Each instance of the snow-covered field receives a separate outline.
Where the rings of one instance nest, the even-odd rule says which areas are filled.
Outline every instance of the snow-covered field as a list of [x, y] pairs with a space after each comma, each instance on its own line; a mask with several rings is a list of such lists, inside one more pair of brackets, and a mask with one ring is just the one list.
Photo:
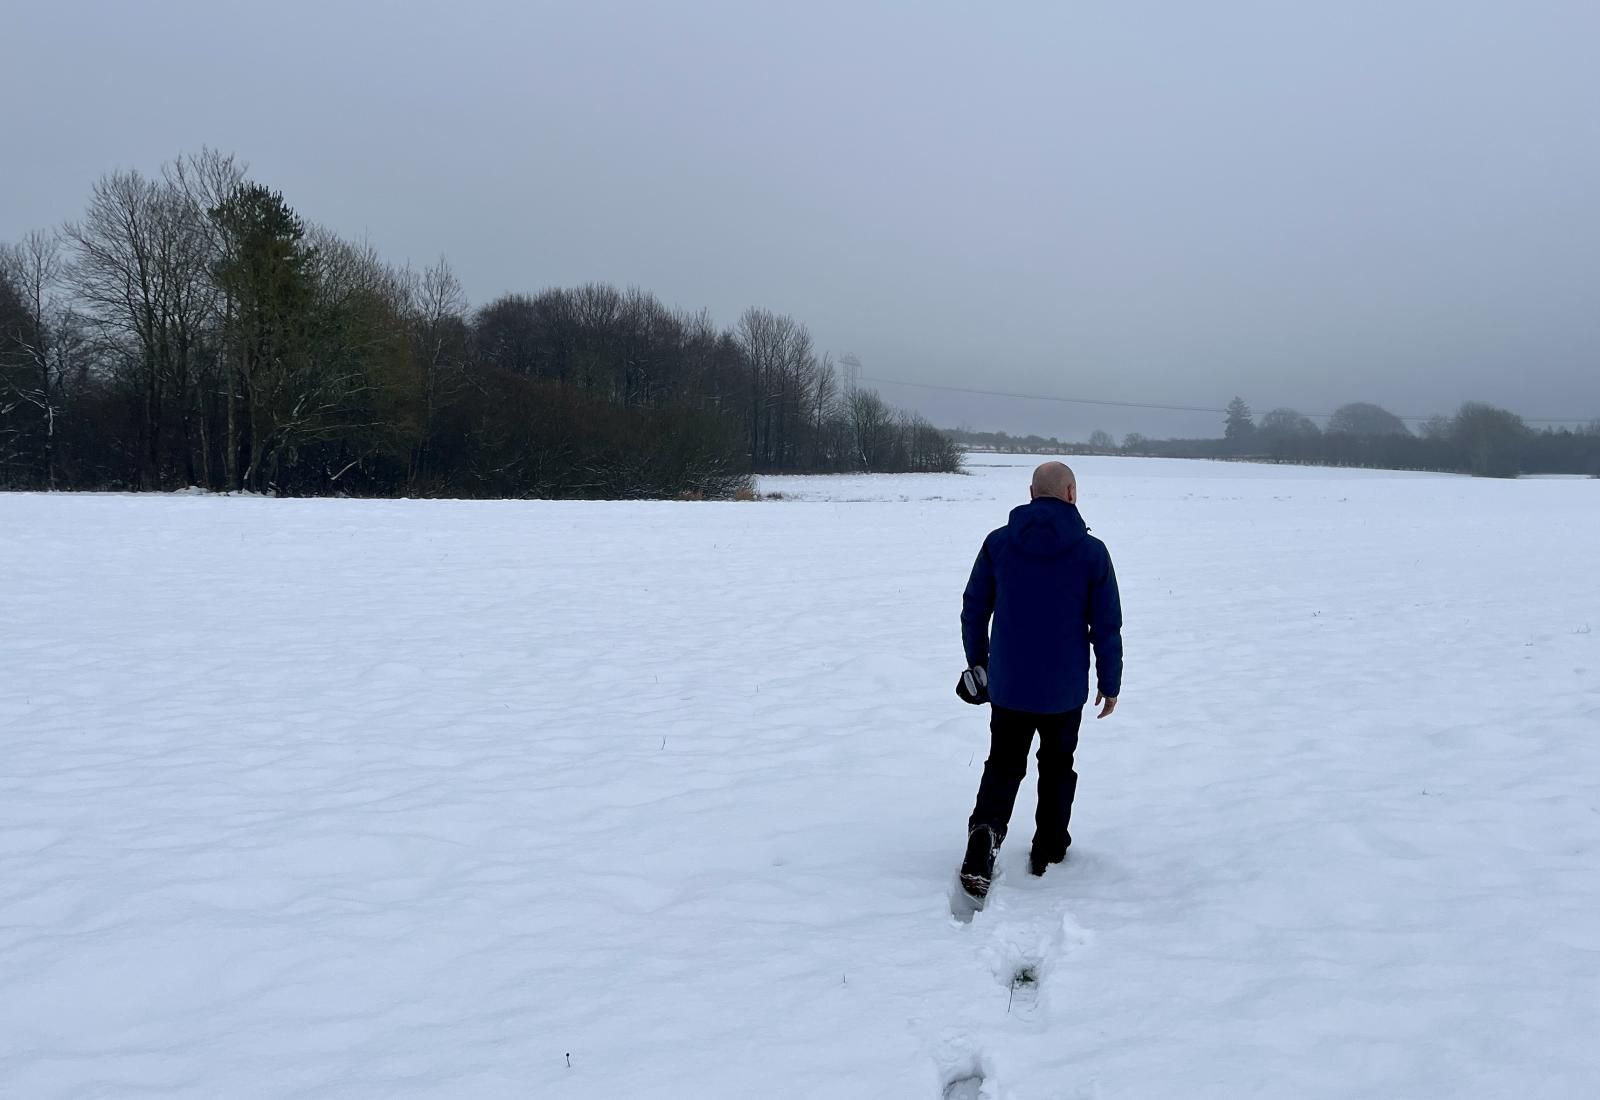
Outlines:
[[974, 455], [971, 477], [767, 478], [785, 500], [746, 504], [283, 501], [186, 497], [0, 495], [0, 1097], [747, 1097], [1028, 1098], [1590, 1097], [1600, 1085], [1600, 481], [1514, 481], [1129, 459], [1079, 459], [1084, 514], [1116, 558], [1127, 616], [1125, 696], [1113, 719], [1085, 724], [1072, 858], [1040, 881], [1024, 874], [1031, 796], [1024, 793], [989, 910], [961, 925], [946, 900], [986, 746], [985, 713], [957, 702], [959, 593], [980, 540], [1025, 493], [1028, 460]]

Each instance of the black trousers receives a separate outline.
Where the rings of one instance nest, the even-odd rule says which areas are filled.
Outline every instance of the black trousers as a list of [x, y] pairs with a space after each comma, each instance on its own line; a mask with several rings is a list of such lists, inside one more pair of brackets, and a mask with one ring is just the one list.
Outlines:
[[994, 830], [998, 843], [1006, 834], [1020, 785], [1027, 772], [1027, 758], [1036, 732], [1038, 736], [1038, 804], [1033, 849], [1046, 860], [1060, 860], [1071, 843], [1069, 826], [1078, 777], [1073, 767], [1083, 709], [1047, 715], [1011, 710], [992, 704], [991, 745], [968, 830], [982, 824]]

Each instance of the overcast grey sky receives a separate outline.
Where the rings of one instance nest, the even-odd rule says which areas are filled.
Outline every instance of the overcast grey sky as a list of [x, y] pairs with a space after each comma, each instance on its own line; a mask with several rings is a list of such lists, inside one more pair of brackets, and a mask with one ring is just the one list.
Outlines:
[[[1357, 398], [1422, 415], [1480, 397], [1534, 416], [1600, 417], [1600, 5], [1591, 0], [1406, 0], [994, 3], [424, 3], [8, 2], [0, 240], [77, 214], [94, 177], [117, 166], [147, 169], [204, 143], [236, 152], [308, 218], [372, 240], [394, 261], [449, 257], [478, 304], [500, 292], [595, 280], [638, 285], [730, 324], [746, 305], [764, 305], [804, 319], [823, 348], [860, 355], [867, 375], [1036, 393], [1216, 407], [1238, 391], [1258, 409], [1286, 403], [1314, 413]], [[1213, 428], [1216, 420], [966, 397], [882, 386], [885, 395], [950, 423], [1081, 436], [1094, 427], [1167, 433]]]

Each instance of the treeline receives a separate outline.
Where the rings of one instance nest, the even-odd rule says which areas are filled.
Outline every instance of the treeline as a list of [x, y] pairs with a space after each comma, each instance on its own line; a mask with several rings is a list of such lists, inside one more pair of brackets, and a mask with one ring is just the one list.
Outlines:
[[1044, 437], [1036, 434], [1012, 435], [1003, 431], [985, 432], [964, 428], [944, 430], [962, 449], [1001, 453], [1034, 454], [1063, 454], [1085, 452], [1089, 449], [1083, 444], [1063, 443], [1054, 436]]
[[1513, 412], [1482, 403], [1467, 402], [1452, 416], [1435, 415], [1413, 432], [1400, 417], [1372, 403], [1352, 403], [1335, 411], [1325, 428], [1291, 408], [1275, 408], [1257, 419], [1243, 398], [1235, 398], [1228, 407], [1222, 438], [1152, 440], [1133, 433], [1123, 439], [1120, 450], [1125, 453], [1178, 457], [1242, 457], [1306, 464], [1448, 471], [1496, 478], [1540, 473], [1600, 475], [1600, 419], [1581, 428], [1557, 427], [1535, 430]]
[[156, 177], [120, 170], [96, 181], [83, 217], [0, 249], [0, 487], [162, 490], [189, 486], [286, 494], [649, 497], [727, 497], [747, 488], [751, 473], [766, 471], [947, 471], [959, 468], [959, 450], [920, 417], [891, 409], [871, 390], [848, 386], [799, 321], [763, 310], [749, 309], [733, 329], [719, 328], [706, 314], [670, 310], [649, 293], [597, 284], [502, 297], [474, 311], [444, 260], [421, 272], [384, 263], [374, 248], [305, 222], [281, 194], [251, 180], [233, 157], [207, 150], [169, 163]]
[[[1053, 436], [1045, 437], [1034, 434], [1015, 436], [1002, 431], [980, 432], [965, 428], [943, 429], [962, 449], [999, 453], [1065, 455], [1120, 454], [1121, 449], [1112, 435], [1104, 430], [1093, 431], [1085, 443], [1064, 442]], [[1136, 441], [1143, 440], [1143, 436], [1132, 434], [1129, 438]]]

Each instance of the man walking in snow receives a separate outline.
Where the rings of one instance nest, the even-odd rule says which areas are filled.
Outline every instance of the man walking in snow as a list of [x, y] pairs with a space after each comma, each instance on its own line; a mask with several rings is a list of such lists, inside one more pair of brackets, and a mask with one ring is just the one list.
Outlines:
[[1121, 687], [1122, 655], [1120, 598], [1109, 552], [1088, 530], [1077, 508], [1077, 482], [1071, 469], [1059, 462], [1046, 462], [1034, 471], [1029, 503], [1011, 510], [1008, 524], [986, 536], [963, 596], [962, 633], [968, 667], [957, 686], [964, 701], [991, 704], [991, 745], [969, 827], [969, 838], [960, 874], [963, 887], [978, 900], [987, 896], [997, 851], [1006, 834], [1035, 733], [1038, 737], [1038, 807], [1029, 865], [1032, 875], [1042, 875], [1050, 864], [1062, 862], [1071, 843], [1069, 824], [1077, 780], [1073, 762], [1083, 710], [1087, 702], [1090, 652], [1093, 648], [1101, 720], [1113, 714]]

